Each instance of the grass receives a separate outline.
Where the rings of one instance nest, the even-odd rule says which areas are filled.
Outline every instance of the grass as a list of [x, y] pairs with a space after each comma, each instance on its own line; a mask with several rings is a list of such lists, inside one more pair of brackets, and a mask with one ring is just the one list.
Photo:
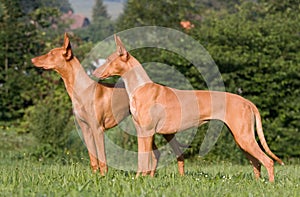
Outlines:
[[167, 167], [159, 169], [155, 177], [156, 178], [144, 177], [135, 178], [135, 172], [126, 172], [110, 168], [107, 176], [103, 177], [97, 174], [92, 174], [89, 168], [88, 161], [77, 163], [70, 162], [65, 165], [48, 163], [34, 162], [28, 159], [9, 159], [4, 153], [0, 162], [0, 195], [3, 196], [170, 196], [174, 197], [193, 196], [293, 196], [300, 196], [300, 166], [296, 165], [276, 166], [276, 183], [268, 183], [265, 169], [263, 167], [263, 178], [259, 180], [254, 180], [251, 165], [242, 166], [229, 163], [222, 163], [216, 164], [204, 162], [188, 160], [186, 162], [186, 175], [183, 177], [178, 176], [176, 163], [171, 164]]
[[183, 178], [178, 175], [177, 166], [175, 162], [158, 170], [154, 178], [146, 177], [135, 178], [135, 172], [127, 172], [116, 169], [110, 168], [107, 176], [102, 177], [98, 174], [92, 174], [90, 168], [87, 154], [82, 155], [84, 159], [74, 160], [66, 154], [53, 160], [44, 160], [34, 161], [30, 154], [32, 149], [36, 147], [35, 140], [28, 134], [24, 134], [18, 135], [10, 129], [2, 129], [0, 132], [1, 141], [0, 146], [0, 197], [5, 196], [44, 196], [102, 196], [167, 196], [175, 197], [196, 196], [228, 196], [232, 197], [237, 196], [270, 196], [274, 197], [279, 196], [283, 196], [296, 197], [300, 196], [300, 168], [299, 161], [286, 161], [286, 166], [275, 165], [275, 183], [269, 183], [266, 171], [262, 166], [262, 179], [256, 181], [253, 177], [252, 167], [249, 165], [238, 165], [227, 162], [209, 162], [202, 159], [187, 159], [185, 167], [186, 174]]

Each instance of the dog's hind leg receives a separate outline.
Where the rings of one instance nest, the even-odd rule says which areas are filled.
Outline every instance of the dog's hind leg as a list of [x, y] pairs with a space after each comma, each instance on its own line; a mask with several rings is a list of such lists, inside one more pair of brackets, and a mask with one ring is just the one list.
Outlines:
[[180, 175], [183, 176], [184, 174], [184, 157], [183, 152], [180, 148], [181, 144], [177, 141], [176, 136], [173, 134], [165, 134], [162, 136], [166, 139], [173, 150], [175, 155], [176, 155], [177, 159], [178, 170]]
[[[244, 106], [244, 108], [240, 108], [240, 115], [239, 113], [240, 121], [238, 123], [232, 119], [228, 119], [227, 124], [231, 131], [233, 135], [236, 142], [245, 153], [247, 153], [246, 155], [254, 167], [255, 168], [254, 173], [258, 173], [259, 166], [258, 161], [263, 165], [266, 167], [268, 174], [270, 183], [274, 181], [274, 164], [273, 160], [268, 157], [260, 147], [257, 142], [255, 138], [254, 121], [254, 117], [250, 107], [248, 106]], [[259, 174], [255, 174], [256, 177]]]
[[152, 147], [153, 151], [152, 152], [151, 169], [150, 176], [154, 176], [158, 163], [159, 159], [161, 154], [156, 145], [153, 139]]
[[244, 151], [243, 151], [246, 156], [252, 165], [253, 167], [255, 178], [258, 179], [261, 177], [261, 165], [258, 159], [257, 159], [248, 153]]
[[246, 138], [245, 135], [235, 136], [234, 135], [235, 140], [242, 150], [246, 152], [248, 155], [247, 157], [251, 159], [250, 160], [255, 168], [255, 172], [257, 172], [258, 166], [258, 161], [260, 161], [266, 168], [268, 172], [269, 177], [269, 181], [272, 182], [274, 181], [274, 164], [273, 160], [268, 157], [261, 149], [256, 141], [253, 134], [249, 135]]

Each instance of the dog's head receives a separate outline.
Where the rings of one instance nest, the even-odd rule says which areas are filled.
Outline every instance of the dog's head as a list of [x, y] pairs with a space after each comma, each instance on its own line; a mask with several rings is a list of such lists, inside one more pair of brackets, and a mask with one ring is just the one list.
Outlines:
[[70, 42], [67, 33], [65, 33], [64, 38], [64, 43], [62, 47], [60, 48], [55, 48], [50, 51], [46, 54], [41, 56], [36, 57], [31, 60], [33, 64], [37, 67], [40, 67], [46, 69], [51, 69], [58, 70], [66, 64], [66, 62], [70, 61], [73, 57], [73, 55]]
[[121, 40], [118, 36], [114, 35], [115, 41], [117, 48], [116, 52], [115, 52], [109, 56], [106, 60], [106, 62], [94, 71], [93, 74], [95, 77], [103, 79], [107, 78], [111, 76], [121, 76], [123, 75], [125, 71], [124, 68], [125, 68], [130, 57], [130, 55], [125, 48]]

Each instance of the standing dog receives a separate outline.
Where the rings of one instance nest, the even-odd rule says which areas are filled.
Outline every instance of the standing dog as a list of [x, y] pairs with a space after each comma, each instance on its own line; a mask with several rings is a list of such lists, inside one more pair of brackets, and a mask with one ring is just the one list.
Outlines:
[[265, 166], [268, 172], [270, 182], [274, 182], [273, 160], [268, 157], [259, 146], [255, 139], [254, 124], [256, 122], [257, 133], [264, 150], [274, 159], [283, 165], [283, 163], [277, 156], [272, 153], [267, 144], [263, 133], [260, 114], [255, 105], [249, 101], [237, 95], [225, 92], [207, 91], [195, 90], [179, 90], [163, 86], [152, 82], [139, 62], [127, 52], [119, 37], [115, 36], [117, 51], [109, 56], [105, 64], [95, 70], [93, 74], [97, 77], [102, 78], [106, 78], [110, 76], [117, 75], [122, 76], [130, 101], [130, 108], [137, 132], [139, 157], [138, 160], [138, 169], [137, 176], [140, 173], [153, 175], [155, 164], [151, 164], [151, 160], [153, 137], [154, 133], [167, 134], [172, 134], [193, 127], [198, 126], [212, 119], [223, 121], [231, 131], [236, 142], [244, 152], [247, 157], [253, 166], [256, 178], [259, 178], [261, 174], [261, 163]]
[[[71, 99], [76, 120], [81, 128], [83, 135], [89, 153], [91, 168], [95, 172], [99, 169], [102, 176], [107, 172], [107, 168], [104, 141], [104, 131], [115, 126], [126, 117], [129, 115], [129, 103], [128, 96], [124, 88], [118, 88], [113, 85], [98, 83], [89, 78], [85, 71], [78, 60], [73, 54], [68, 35], [65, 34], [63, 47], [52, 49], [49, 53], [32, 59], [32, 63], [37, 67], [40, 67], [46, 69], [52, 69], [59, 73], [64, 82], [67, 92]], [[184, 175], [184, 159], [180, 148], [181, 144], [176, 140], [174, 134], [170, 135], [164, 135], [164, 138], [169, 142], [177, 157], [179, 174]], [[156, 148], [155, 144], [152, 145]]]

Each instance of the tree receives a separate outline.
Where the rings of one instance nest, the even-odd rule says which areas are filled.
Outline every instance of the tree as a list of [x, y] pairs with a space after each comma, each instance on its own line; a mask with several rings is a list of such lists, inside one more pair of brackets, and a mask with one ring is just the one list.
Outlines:
[[205, 10], [209, 9], [207, 10], [211, 9], [221, 11], [219, 10], [225, 9], [230, 11], [234, 11], [234, 9], [235, 5], [239, 4], [243, 1], [246, 1], [244, 0], [196, 0], [196, 2], [199, 6], [204, 8]]
[[38, 1], [39, 3], [38, 2], [38, 7], [43, 7], [54, 8], [58, 8], [61, 12], [66, 13], [71, 10], [73, 10], [70, 3], [69, 4], [69, 0], [44, 0], [42, 1]]
[[189, 16], [196, 12], [197, 8], [194, 0], [190, 1], [189, 0], [177, 1], [158, 1], [136, 0], [129, 0], [125, 6], [123, 14], [119, 18], [117, 22], [117, 30], [124, 30], [128, 28], [149, 25], [163, 26], [167, 27], [180, 28], [180, 21], [185, 19]]
[[106, 8], [103, 4], [103, 0], [96, 0], [94, 5], [93, 8], [92, 19], [91, 23], [87, 28], [81, 29], [75, 31], [81, 38], [87, 41], [92, 41], [90, 42], [96, 43], [103, 40], [104, 39], [108, 36], [109, 36], [113, 33], [114, 29], [113, 21], [112, 21], [107, 13]]
[[2, 17], [4, 13], [4, 8], [2, 2], [0, 2], [0, 17]]
[[[40, 72], [33, 67], [30, 60], [34, 56], [40, 55], [45, 49], [46, 44], [51, 48], [51, 44], [56, 45], [53, 41], [55, 36], [61, 36], [57, 30], [53, 29], [52, 25], [52, 21], [55, 17], [59, 17], [59, 11], [55, 13], [55, 9], [51, 8], [37, 7], [39, 2], [25, 0], [19, 1], [15, 0], [9, 1], [1, 0], [0, 2], [2, 13], [3, 13], [0, 18], [0, 26], [1, 30], [0, 35], [0, 114], [0, 120], [14, 120], [22, 117], [26, 108], [32, 105], [41, 97], [39, 91], [36, 91], [37, 85], [40, 77], [37, 72]], [[22, 7], [23, 3], [27, 5], [27, 7]]]
[[227, 91], [239, 94], [254, 102], [258, 107], [261, 113], [266, 137], [271, 149], [281, 156], [298, 157], [300, 153], [298, 147], [300, 136], [299, 130], [300, 118], [299, 113], [300, 109], [299, 98], [299, 81], [300, 77], [299, 72], [299, 50], [296, 49], [300, 46], [298, 29], [300, 28], [299, 19], [299, 9], [298, 4], [284, 4], [284, 8], [280, 5], [278, 9], [277, 0], [273, 4], [246, 2], [239, 6], [236, 13], [227, 13], [206, 18], [200, 28], [195, 28], [192, 34], [199, 39], [201, 43], [207, 43], [205, 46], [208, 50], [221, 70], [226, 86]]
[[108, 19], [109, 17], [107, 13], [106, 7], [103, 5], [103, 1], [101, 0], [95, 0], [95, 5], [93, 7], [92, 15], [92, 19], [93, 21], [97, 21], [100, 17], [103, 17]]
[[[60, 7], [55, 7], [66, 1], [45, 1], [13, 0], [9, 1], [5, 0], [0, 0], [0, 107], [0, 133], [2, 130], [2, 125], [13, 128], [8, 131], [25, 134], [25, 132], [36, 137], [38, 143], [34, 150], [30, 150], [31, 155], [45, 158], [54, 156], [61, 153], [65, 150], [69, 152], [71, 147], [74, 153], [78, 153], [79, 148], [82, 144], [78, 136], [70, 137], [71, 132], [75, 133], [74, 130], [74, 121], [72, 117], [71, 103], [68, 96], [65, 92], [65, 87], [60, 77], [54, 72], [49, 72], [33, 66], [31, 62], [31, 58], [47, 52], [51, 49], [62, 45], [64, 28], [60, 28], [64, 24], [60, 24], [58, 18], [61, 16]], [[83, 56], [90, 47], [90, 43], [86, 44], [78, 37], [71, 40], [75, 47], [79, 45], [74, 52], [78, 58], [83, 58]]]
[[0, 36], [1, 49], [0, 58], [0, 100], [0, 119], [13, 119], [20, 116], [23, 112], [23, 109], [32, 103], [30, 97], [26, 92], [30, 89], [30, 84], [31, 71], [27, 69], [29, 64], [29, 58], [35, 49], [33, 47], [37, 41], [34, 40], [35, 34], [34, 26], [30, 24], [20, 7], [19, 1], [14, 0], [10, 1], [1, 0], [1, 4], [3, 8], [3, 14], [0, 20], [0, 25], [1, 29]]
[[275, 13], [279, 12], [283, 12], [296, 11], [298, 8], [299, 10], [299, 1], [297, 0], [287, 0], [283, 2], [284, 1], [276, 0], [259, 0], [258, 2], [262, 3], [269, 11], [270, 12]]

